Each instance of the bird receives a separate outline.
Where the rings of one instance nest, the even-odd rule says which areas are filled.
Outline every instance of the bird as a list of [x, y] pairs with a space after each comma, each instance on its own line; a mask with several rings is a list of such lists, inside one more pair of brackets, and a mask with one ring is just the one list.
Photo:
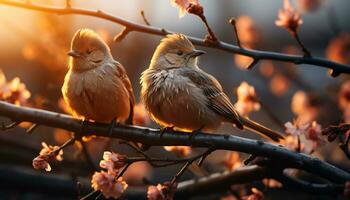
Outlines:
[[133, 118], [133, 109], [135, 102], [134, 94], [131, 82], [123, 65], [114, 59], [108, 46], [100, 36], [94, 30], [82, 28], [78, 30], [74, 35], [71, 44], [71, 48], [68, 54], [69, 58], [68, 63], [69, 70], [66, 74], [63, 85], [61, 90], [65, 101], [75, 115], [89, 121], [93, 121], [103, 123], [119, 123], [132, 124]]
[[202, 70], [198, 64], [198, 57], [206, 52], [201, 50], [197, 50], [187, 37], [182, 34], [171, 34], [163, 38], [153, 54], [149, 67], [142, 73], [140, 78], [141, 90], [141, 99], [153, 120], [164, 128], [195, 133], [201, 130], [210, 131], [216, 130], [223, 122], [231, 123], [239, 129], [245, 128], [266, 136], [277, 142], [284, 137], [281, 134], [266, 127], [245, 117], [241, 117], [234, 107], [229, 98], [224, 92], [222, 87], [216, 78]]

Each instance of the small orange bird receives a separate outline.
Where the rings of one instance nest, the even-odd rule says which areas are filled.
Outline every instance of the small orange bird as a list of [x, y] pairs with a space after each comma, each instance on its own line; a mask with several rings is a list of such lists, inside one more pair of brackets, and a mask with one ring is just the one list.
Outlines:
[[116, 122], [124, 122], [132, 125], [133, 114], [134, 96], [131, 83], [123, 66], [118, 62], [114, 60], [108, 46], [97, 33], [88, 29], [81, 29], [76, 32], [71, 44], [71, 51], [67, 53], [70, 57], [69, 62], [69, 69], [65, 77], [64, 83], [62, 87], [62, 92], [64, 99], [77, 116], [81, 116], [88, 120], [92, 120], [103, 123]]
[[208, 130], [212, 130], [218, 128], [222, 122], [233, 123], [239, 129], [247, 128], [256, 132], [267, 136], [273, 140], [277, 141], [283, 138], [282, 135], [274, 131], [246, 118], [240, 116], [237, 112], [227, 96], [224, 92], [219, 82], [211, 75], [201, 70], [197, 64], [198, 57], [206, 52], [195, 49], [192, 43], [188, 40], [186, 36], [179, 34], [172, 34], [163, 39], [156, 49], [148, 69], [144, 71], [141, 77], [141, 83], [142, 87], [141, 94], [141, 98], [152, 117], [157, 123], [164, 127], [170, 127], [185, 131]]

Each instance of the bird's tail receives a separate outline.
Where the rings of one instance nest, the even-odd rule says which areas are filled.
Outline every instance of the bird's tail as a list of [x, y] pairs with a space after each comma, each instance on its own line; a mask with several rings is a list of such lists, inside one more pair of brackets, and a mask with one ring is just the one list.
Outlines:
[[277, 142], [282, 139], [284, 139], [284, 136], [280, 133], [277, 132], [262, 125], [247, 118], [241, 116], [240, 121], [243, 123], [244, 127], [255, 132], [259, 134], [267, 137]]

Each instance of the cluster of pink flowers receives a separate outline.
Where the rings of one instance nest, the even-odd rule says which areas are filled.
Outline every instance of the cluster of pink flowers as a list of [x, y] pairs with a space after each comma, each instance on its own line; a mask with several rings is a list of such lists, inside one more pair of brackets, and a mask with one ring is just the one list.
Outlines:
[[260, 108], [261, 107], [256, 94], [254, 87], [243, 81], [237, 89], [237, 102], [235, 103], [235, 107], [239, 114], [244, 116], [248, 116], [248, 114], [254, 111], [258, 111]]
[[116, 180], [116, 174], [108, 172], [102, 171], [100, 172], [95, 172], [93, 176], [92, 177], [92, 188], [97, 191], [98, 190], [102, 193], [104, 197], [109, 198], [119, 198], [127, 188], [128, 186], [126, 182], [121, 177]]
[[122, 167], [126, 164], [127, 158], [126, 156], [111, 152], [105, 151], [103, 156], [103, 160], [100, 161], [100, 167], [106, 170], [106, 171], [103, 170], [99, 172], [95, 172], [92, 177], [91, 183], [92, 187], [95, 191], [100, 191], [104, 197], [109, 198], [119, 198], [124, 192], [127, 189], [128, 185], [125, 181], [123, 181], [122, 177], [118, 177], [119, 172]]
[[280, 10], [278, 14], [278, 18], [275, 23], [277, 26], [286, 28], [289, 31], [293, 33], [295, 33], [299, 27], [303, 22], [301, 18], [301, 16], [291, 5], [289, 1], [290, 0], [284, 0], [284, 5], [283, 9]]
[[18, 105], [25, 105], [27, 104], [27, 100], [30, 98], [31, 94], [27, 89], [25, 84], [21, 82], [20, 78], [16, 77], [11, 80], [12, 81], [7, 82], [6, 78], [3, 72], [0, 69], [0, 100], [8, 101], [9, 102]]
[[63, 156], [63, 150], [59, 150], [59, 148], [58, 146], [54, 146], [48, 145], [44, 142], [42, 144], [43, 148], [42, 149], [37, 157], [33, 159], [32, 166], [33, 164], [34, 169], [44, 169], [47, 171], [51, 171], [51, 167], [49, 163], [55, 161], [62, 161], [63, 159], [62, 154]]
[[[304, 124], [300, 123], [297, 121], [293, 122], [295, 123], [287, 122], [285, 125], [286, 129], [285, 133], [290, 134], [283, 140], [281, 144], [285, 146], [285, 147], [294, 151], [298, 150], [305, 153], [309, 153], [313, 152], [314, 149], [320, 145], [325, 143], [325, 139], [322, 134], [322, 129], [321, 125], [314, 121], [311, 123]], [[300, 142], [300, 137], [302, 136], [307, 140], [312, 143], [311, 149], [306, 149], [306, 146], [310, 147], [310, 145], [305, 145], [301, 143]]]
[[150, 200], [172, 200], [174, 196], [175, 191], [177, 186], [176, 184], [171, 184], [170, 182], [166, 182], [162, 184], [158, 184], [157, 186], [152, 185], [148, 187], [147, 194], [147, 199]]

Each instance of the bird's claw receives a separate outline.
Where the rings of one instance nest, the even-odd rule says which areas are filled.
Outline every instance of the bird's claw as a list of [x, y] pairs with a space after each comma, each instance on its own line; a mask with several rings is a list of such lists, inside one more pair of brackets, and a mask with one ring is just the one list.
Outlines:
[[108, 135], [111, 136], [113, 135], [113, 131], [114, 127], [118, 126], [119, 124], [120, 123], [116, 121], [116, 118], [113, 118], [109, 125], [109, 126], [108, 130], [109, 128]]
[[160, 128], [160, 138], [162, 138], [164, 133], [168, 131], [169, 132], [174, 131], [174, 126], [169, 126], [171, 127], [164, 127]]
[[203, 126], [199, 127], [201, 128], [192, 131], [190, 137], [189, 135], [189, 139], [192, 145], [192, 143], [194, 138], [197, 134], [201, 133], [203, 128], [205, 127]]

